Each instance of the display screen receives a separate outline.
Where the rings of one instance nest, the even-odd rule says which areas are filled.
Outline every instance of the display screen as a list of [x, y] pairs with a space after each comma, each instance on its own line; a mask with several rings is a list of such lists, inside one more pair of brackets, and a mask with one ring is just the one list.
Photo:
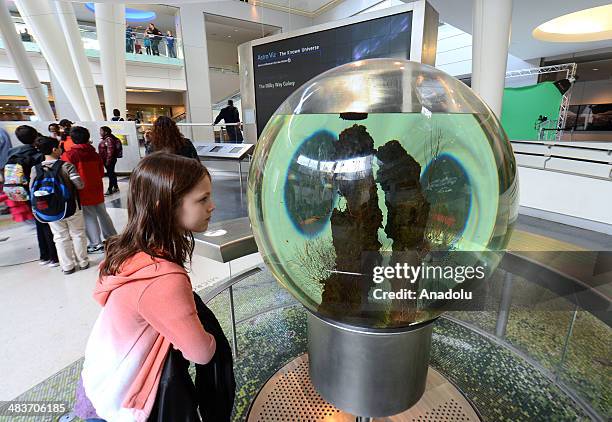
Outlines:
[[[576, 117], [573, 119], [568, 118], [569, 122], [566, 121], [566, 129], [572, 129], [579, 131], [612, 131], [612, 104], [586, 104], [572, 107], [578, 107], [578, 109], [574, 111]], [[573, 120], [575, 126], [570, 126]]]
[[209, 152], [216, 152], [220, 151], [223, 147], [219, 146], [215, 146], [217, 147], [213, 147]]
[[230, 152], [231, 153], [236, 153], [241, 151], [242, 149], [242, 147], [234, 147], [236, 148], [232, 148]]
[[253, 46], [253, 58], [256, 107], [256, 116], [259, 136], [272, 115], [287, 97], [303, 84], [315, 76], [334, 67], [354, 61], [371, 58], [393, 58], [410, 59], [410, 53], [412, 22], [412, 11], [308, 34], [261, 45]]

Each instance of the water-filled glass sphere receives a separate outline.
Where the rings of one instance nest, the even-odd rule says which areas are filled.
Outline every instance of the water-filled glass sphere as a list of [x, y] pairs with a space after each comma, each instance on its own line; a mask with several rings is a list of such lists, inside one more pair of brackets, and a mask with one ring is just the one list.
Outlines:
[[[280, 106], [262, 132], [253, 156], [248, 185], [248, 208], [254, 235], [263, 259], [278, 281], [312, 312], [336, 322], [377, 329], [406, 327], [431, 320], [450, 307], [448, 297], [432, 296], [431, 292], [472, 291], [487, 280], [472, 273], [478, 268], [489, 276], [498, 263], [518, 213], [518, 180], [511, 146], [496, 117], [479, 97], [460, 81], [435, 68], [415, 62], [392, 59], [370, 59], [346, 64], [325, 72], [303, 85]], [[420, 275], [411, 276], [402, 270], [421, 267]], [[459, 269], [477, 268], [468, 274], [458, 278]], [[449, 266], [456, 271], [442, 274]]]

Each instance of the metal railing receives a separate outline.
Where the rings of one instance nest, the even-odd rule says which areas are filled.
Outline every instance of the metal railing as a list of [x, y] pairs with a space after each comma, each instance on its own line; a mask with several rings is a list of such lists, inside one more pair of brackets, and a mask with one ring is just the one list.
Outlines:
[[[182, 39], [174, 37], [174, 49], [169, 48], [169, 44], [165, 34], [158, 38], [159, 43], [157, 45], [159, 51], [159, 55], [154, 55], [152, 45], [148, 48], [145, 47], [145, 39], [154, 40], [143, 32], [145, 31], [132, 31], [132, 34], [126, 32], [125, 53], [131, 55], [126, 57], [127, 59], [140, 60], [147, 58], [154, 61], [154, 57], [160, 57], [171, 63], [174, 59], [182, 61], [184, 59]], [[92, 27], [84, 25], [79, 25], [83, 45], [88, 56], [93, 57], [97, 56], [100, 49], [96, 30]], [[16, 29], [22, 37], [22, 41], [26, 44], [27, 51], [39, 51], [36, 40], [31, 33], [25, 35], [24, 30], [26, 26], [23, 20], [19, 17], [13, 17]]]
[[[194, 135], [193, 129], [195, 128], [202, 127], [211, 128], [213, 133], [215, 143], [224, 143], [229, 141], [229, 136], [225, 128], [229, 126], [236, 126], [241, 127], [243, 123], [224, 123], [220, 124], [206, 123], [176, 123], [183, 136], [195, 142], [210, 142], [213, 140], [201, 139], [195, 139], [198, 137]], [[140, 123], [135, 126], [139, 129], [145, 131], [153, 127], [153, 123]]]

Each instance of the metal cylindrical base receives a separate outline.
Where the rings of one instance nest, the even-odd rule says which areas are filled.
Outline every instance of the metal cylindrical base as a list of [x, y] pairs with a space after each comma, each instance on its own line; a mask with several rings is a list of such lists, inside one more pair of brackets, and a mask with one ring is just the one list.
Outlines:
[[431, 322], [409, 331], [389, 333], [375, 332], [367, 332], [357, 327], [338, 326], [309, 313], [308, 318], [308, 349], [310, 358], [309, 369], [311, 380], [316, 389], [323, 398], [338, 408], [355, 415], [375, 417], [391, 416], [404, 411], [414, 405], [423, 395], [426, 383], [433, 324]]

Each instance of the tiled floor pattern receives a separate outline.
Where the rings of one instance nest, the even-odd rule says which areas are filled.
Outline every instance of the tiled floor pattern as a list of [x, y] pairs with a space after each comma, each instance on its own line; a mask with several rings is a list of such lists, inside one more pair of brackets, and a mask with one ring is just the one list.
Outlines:
[[[431, 364], [459, 388], [476, 407], [485, 421], [579, 421], [588, 419], [568, 397], [546, 377], [516, 355], [476, 333], [443, 317], [435, 323], [432, 349]], [[274, 283], [268, 272], [261, 272], [236, 285], [234, 295], [238, 324], [238, 354], [235, 366], [238, 387], [234, 420], [240, 421], [244, 419], [250, 403], [259, 389], [276, 370], [306, 350], [306, 315], [304, 310], [281, 288]], [[82, 361], [77, 361], [21, 396], [19, 400], [72, 400]], [[229, 326], [229, 297], [224, 293], [211, 301], [209, 305], [225, 328]], [[10, 420], [41, 421], [41, 418], [15, 418]]]

